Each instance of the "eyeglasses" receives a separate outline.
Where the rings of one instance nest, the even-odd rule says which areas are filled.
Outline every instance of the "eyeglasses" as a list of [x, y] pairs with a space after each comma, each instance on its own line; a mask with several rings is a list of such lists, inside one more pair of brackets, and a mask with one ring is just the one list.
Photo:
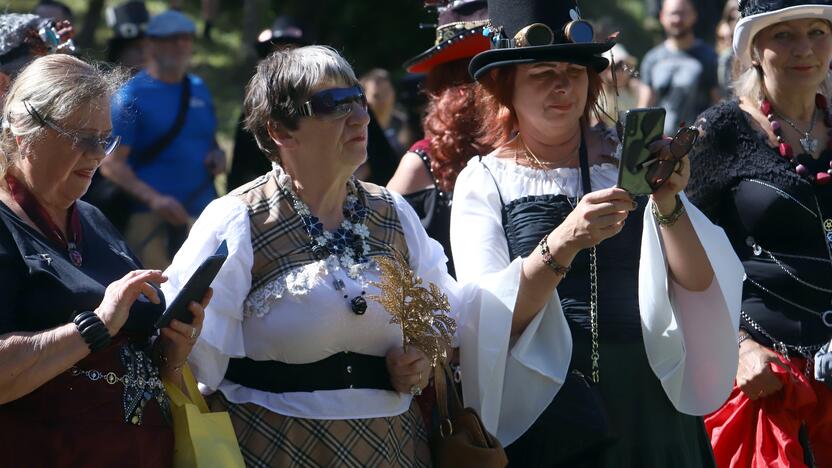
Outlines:
[[367, 108], [367, 101], [362, 89], [358, 85], [346, 88], [332, 88], [321, 91], [311, 96], [298, 110], [301, 116], [308, 117], [315, 116], [336, 119], [342, 118], [350, 114], [353, 109], [353, 103], [358, 103], [365, 111]]
[[56, 124], [49, 119], [42, 117], [40, 114], [28, 101], [24, 100], [23, 104], [26, 110], [40, 125], [49, 127], [64, 136], [72, 140], [74, 148], [86, 153], [95, 153], [102, 151], [106, 157], [113, 153], [120, 143], [120, 136], [115, 136], [111, 135], [107, 137], [101, 138], [97, 136], [66, 130]]
[[699, 134], [699, 130], [695, 127], [684, 127], [679, 130], [673, 138], [669, 146], [670, 158], [662, 159], [658, 156], [643, 163], [642, 167], [649, 166], [646, 176], [647, 181], [651, 188], [654, 192], [662, 186], [676, 168], [680, 160], [688, 154], [697, 141]]

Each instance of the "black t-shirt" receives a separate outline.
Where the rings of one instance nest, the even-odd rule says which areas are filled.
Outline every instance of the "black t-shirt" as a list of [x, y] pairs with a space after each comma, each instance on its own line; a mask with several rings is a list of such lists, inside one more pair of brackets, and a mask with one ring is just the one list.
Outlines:
[[718, 66], [718, 58], [712, 47], [697, 39], [688, 50], [675, 50], [668, 48], [664, 42], [650, 50], [643, 59], [640, 71], [642, 82], [654, 91], [656, 96], [656, 106], [665, 108], [666, 114], [664, 134], [673, 135], [681, 123], [693, 124], [697, 115], [707, 109], [711, 104], [711, 91], [718, 86], [717, 70]]
[[[45, 330], [68, 323], [77, 312], [96, 309], [101, 303], [106, 287], [129, 272], [142, 267], [113, 226], [98, 209], [80, 200], [78, 206], [83, 234], [80, 249], [84, 259], [81, 267], [74, 266], [69, 259], [66, 251], [56, 246], [40, 233], [21, 219], [5, 204], [0, 202], [0, 289], [4, 305], [0, 312], [0, 335], [14, 331], [33, 332]], [[122, 331], [132, 334], [149, 336], [154, 333], [153, 323], [164, 310], [164, 300], [157, 306], [141, 295], [130, 311], [129, 317]]]
[[[796, 346], [810, 346], [828, 342], [832, 334], [832, 329], [825, 327], [818, 314], [832, 309], [832, 260], [827, 249], [823, 220], [832, 219], [832, 186], [818, 186], [799, 176], [785, 159], [779, 156], [778, 150], [769, 146], [766, 135], [752, 126], [749, 116], [740, 109], [736, 100], [715, 106], [702, 114], [705, 133], [691, 153], [691, 177], [687, 191], [689, 197], [711, 220], [723, 228], [744, 266], [747, 277], [743, 290], [742, 309], [759, 327], [743, 320], [742, 326], [750, 332], [756, 341], [771, 347], [773, 343], [767, 334], [779, 341]], [[818, 205], [823, 215], [818, 216]]]

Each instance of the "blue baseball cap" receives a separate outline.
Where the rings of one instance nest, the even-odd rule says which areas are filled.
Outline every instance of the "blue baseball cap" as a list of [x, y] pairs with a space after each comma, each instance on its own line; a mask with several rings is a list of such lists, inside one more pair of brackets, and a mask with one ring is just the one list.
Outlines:
[[165, 37], [182, 34], [196, 34], [196, 27], [194, 22], [184, 14], [178, 11], [170, 10], [152, 17], [149, 22], [146, 29], [145, 34], [150, 37]]

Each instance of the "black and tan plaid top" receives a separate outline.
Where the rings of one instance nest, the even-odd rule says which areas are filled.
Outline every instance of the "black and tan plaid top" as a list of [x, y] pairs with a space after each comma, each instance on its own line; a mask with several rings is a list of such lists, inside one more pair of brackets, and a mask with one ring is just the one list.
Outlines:
[[[251, 294], [277, 278], [284, 276], [291, 271], [317, 261], [312, 252], [310, 239], [299, 216], [295, 211], [289, 199], [285, 197], [280, 189], [277, 174], [274, 170], [228, 194], [237, 197], [247, 206], [250, 222], [253, 257]], [[390, 249], [395, 249], [407, 259], [409, 254], [404, 233], [391, 195], [385, 188], [363, 182], [356, 182], [357, 195], [368, 209], [366, 225], [370, 233], [367, 243], [369, 247], [368, 257], [390, 255]]]

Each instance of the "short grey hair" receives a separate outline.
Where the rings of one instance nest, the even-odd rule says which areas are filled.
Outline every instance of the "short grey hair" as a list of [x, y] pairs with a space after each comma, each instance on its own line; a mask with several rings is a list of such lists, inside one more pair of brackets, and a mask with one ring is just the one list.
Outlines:
[[279, 162], [280, 157], [278, 148], [271, 139], [267, 129], [270, 123], [278, 124], [289, 130], [297, 130], [300, 117], [299, 108], [310, 96], [311, 90], [323, 83], [337, 83], [349, 86], [357, 85], [358, 81], [350, 64], [332, 47], [316, 45], [278, 50], [262, 61], [258, 66], [255, 74], [248, 84], [244, 103], [246, 128], [253, 134], [259, 147], [272, 161]]
[[44, 130], [44, 126], [27, 110], [24, 101], [34, 108], [41, 117], [62, 125], [67, 118], [83, 106], [92, 106], [101, 98], [109, 99], [124, 81], [127, 75], [123, 69], [106, 70], [98, 65], [92, 65], [70, 55], [54, 54], [36, 59], [23, 69], [13, 83], [6, 97], [2, 112], [2, 127], [0, 127], [0, 175], [4, 175], [20, 156], [16, 139], [21, 137], [26, 141], [31, 141], [40, 136]]

